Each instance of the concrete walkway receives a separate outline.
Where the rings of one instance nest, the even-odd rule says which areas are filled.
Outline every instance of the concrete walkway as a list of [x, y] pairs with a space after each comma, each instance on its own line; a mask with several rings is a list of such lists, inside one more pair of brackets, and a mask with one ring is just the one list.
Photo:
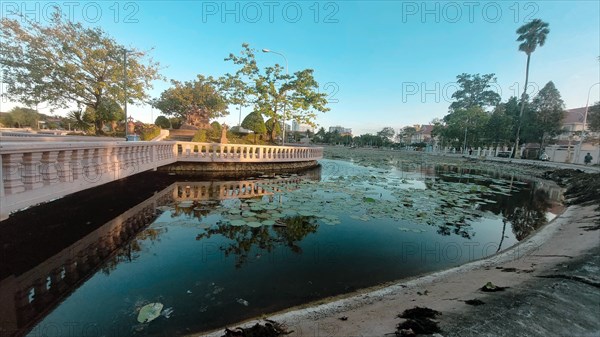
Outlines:
[[556, 162], [550, 161], [545, 161], [526, 159], [505, 158], [499, 157], [480, 157], [473, 155], [472, 156], [459, 154], [437, 153], [426, 153], [434, 156], [445, 156], [459, 158], [465, 158], [493, 162], [511, 163], [521, 165], [527, 165], [539, 167], [546, 167], [550, 169], [577, 169], [585, 172], [592, 173], [600, 173], [600, 166], [586, 165], [567, 163]]

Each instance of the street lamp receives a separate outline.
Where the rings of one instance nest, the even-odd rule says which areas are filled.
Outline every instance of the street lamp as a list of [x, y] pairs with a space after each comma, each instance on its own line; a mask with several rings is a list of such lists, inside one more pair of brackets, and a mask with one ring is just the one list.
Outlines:
[[[286, 105], [284, 101], [283, 114], [283, 119], [282, 117], [283, 123], [282, 144], [282, 146], [285, 145], [286, 125], [285, 123], [286, 119]], [[290, 75], [289, 74], [288, 61], [284, 54], [274, 51], [267, 49], [263, 49], [261, 50], [265, 53], [273, 53], [281, 56], [284, 58], [286, 65], [286, 76]]]
[[579, 163], [581, 148], [583, 139], [585, 135], [586, 126], [587, 122], [587, 118], [589, 106], [589, 100], [592, 88], [597, 85], [600, 84], [600, 82], [594, 83], [596, 84], [591, 85], [588, 91], [588, 94], [586, 102], [586, 106], [584, 116], [582, 134], [580, 138], [577, 155], [577, 158], [576, 163]]

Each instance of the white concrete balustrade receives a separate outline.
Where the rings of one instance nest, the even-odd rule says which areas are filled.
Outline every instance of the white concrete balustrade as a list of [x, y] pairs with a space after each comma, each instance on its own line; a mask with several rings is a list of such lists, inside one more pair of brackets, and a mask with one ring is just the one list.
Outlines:
[[268, 146], [249, 145], [239, 144], [217, 144], [186, 142], [177, 142], [177, 150], [179, 161], [218, 162], [288, 162], [307, 161], [321, 159], [323, 155], [323, 149], [318, 147]]
[[159, 141], [157, 142], [10, 142], [0, 144], [0, 220], [5, 219], [11, 212], [129, 176], [176, 162], [271, 163], [309, 161], [321, 159], [323, 155], [323, 148], [242, 145], [238, 144], [217, 144], [186, 142]]

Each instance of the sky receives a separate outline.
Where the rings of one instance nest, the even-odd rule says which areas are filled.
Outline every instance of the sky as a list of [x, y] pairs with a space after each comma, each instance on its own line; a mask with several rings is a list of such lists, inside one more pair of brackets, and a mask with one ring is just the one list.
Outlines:
[[[405, 126], [428, 123], [447, 114], [458, 74], [495, 73], [497, 80], [493, 87], [505, 101], [511, 96], [520, 96], [525, 77], [526, 55], [518, 50], [516, 28], [537, 17], [549, 23], [550, 33], [545, 44], [534, 52], [531, 59], [529, 95], [533, 95], [549, 81], [553, 81], [560, 92], [567, 108], [584, 107], [590, 93], [590, 104], [600, 100], [600, 78], [600, 1], [539, 1], [229, 1], [4, 1], [0, 4], [2, 17], [10, 17], [10, 10], [16, 6], [30, 17], [46, 23], [51, 7], [58, 6], [69, 18], [91, 26], [99, 26], [122, 45], [150, 51], [151, 56], [161, 64], [161, 72], [167, 79], [192, 80], [199, 74], [218, 77], [238, 70], [232, 63], [223, 60], [231, 53], [238, 54], [244, 41], [259, 51], [256, 56], [259, 66], [285, 65], [284, 57], [276, 54], [259, 52], [264, 48], [286, 55], [290, 73], [309, 68], [313, 70], [321, 91], [327, 93], [330, 111], [317, 116], [316, 124], [326, 128], [338, 125], [352, 129], [354, 134], [375, 133], [388, 125], [397, 130]], [[152, 122], [160, 112], [147, 106], [130, 106], [127, 111], [137, 120]], [[238, 125], [238, 110], [231, 106], [231, 115], [218, 120], [229, 125]], [[153, 98], [169, 87], [169, 82], [156, 81], [150, 94]], [[15, 103], [2, 99], [0, 110], [8, 111]], [[252, 109], [242, 109], [242, 118]], [[49, 108], [39, 106], [40, 113]]]

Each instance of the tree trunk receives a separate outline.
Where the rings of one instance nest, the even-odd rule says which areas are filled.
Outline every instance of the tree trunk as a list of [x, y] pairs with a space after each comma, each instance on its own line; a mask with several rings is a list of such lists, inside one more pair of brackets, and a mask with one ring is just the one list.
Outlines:
[[519, 143], [520, 139], [519, 139], [523, 113], [526, 102], [526, 94], [528, 82], [528, 77], [530, 62], [530, 53], [528, 53], [527, 56], [526, 71], [526, 75], [523, 93], [521, 99], [521, 105], [518, 124], [516, 141], [515, 146], [515, 152], [514, 157], [516, 158], [520, 158], [519, 149]]

